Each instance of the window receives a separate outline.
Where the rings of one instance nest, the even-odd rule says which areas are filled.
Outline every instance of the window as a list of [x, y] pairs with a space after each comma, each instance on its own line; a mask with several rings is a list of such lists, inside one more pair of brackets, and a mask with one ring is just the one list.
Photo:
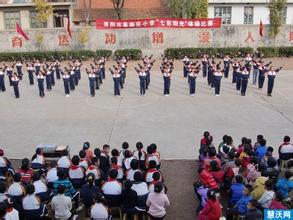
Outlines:
[[214, 7], [214, 17], [220, 17], [222, 20], [222, 24], [231, 24], [231, 17], [232, 7]]
[[253, 24], [254, 11], [254, 7], [252, 6], [244, 6], [244, 24]]
[[4, 12], [4, 23], [5, 29], [14, 29], [16, 27], [16, 23], [18, 23], [20, 26], [20, 12], [14, 11], [10, 11], [8, 12]]
[[47, 22], [41, 23], [37, 20], [37, 15], [36, 11], [30, 11], [30, 27], [33, 28], [46, 28], [47, 26]]
[[54, 20], [53, 18], [54, 26], [55, 27], [65, 27], [66, 24], [64, 24], [65, 22], [65, 18], [69, 18], [69, 11], [67, 10], [54, 10], [53, 12]]

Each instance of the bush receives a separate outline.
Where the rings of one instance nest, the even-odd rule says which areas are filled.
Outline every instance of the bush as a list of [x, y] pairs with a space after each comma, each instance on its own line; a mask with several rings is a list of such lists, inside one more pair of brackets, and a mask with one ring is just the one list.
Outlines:
[[284, 57], [288, 57], [293, 56], [293, 47], [279, 47], [279, 56]]
[[214, 56], [219, 57], [224, 55], [228, 55], [232, 57], [239, 57], [243, 56], [248, 53], [252, 53], [254, 52], [253, 48], [247, 47], [240, 48], [236, 47], [216, 48], [211, 48], [213, 47], [209, 48], [169, 48], [164, 51], [164, 54], [169, 57], [177, 59], [181, 59], [185, 55], [192, 59], [201, 57], [202, 54], [207, 54], [211, 56]]
[[277, 47], [258, 47], [257, 50], [260, 57], [278, 57], [279, 55], [279, 48]]
[[96, 50], [96, 56], [101, 57], [109, 58], [112, 54], [112, 51], [111, 50], [107, 50], [99, 49], [101, 50]]
[[0, 60], [3, 61], [8, 61], [26, 59], [44, 59], [48, 60], [59, 59], [63, 58], [64, 59], [70, 59], [68, 58], [77, 59], [86, 59], [91, 58], [95, 56], [95, 52], [88, 50], [79, 50], [75, 51], [45, 51], [25, 52], [1, 52], [0, 55]]
[[123, 56], [128, 57], [132, 60], [139, 60], [142, 56], [142, 51], [139, 49], [119, 49], [115, 51], [114, 55], [117, 59], [117, 57], [121, 57]]

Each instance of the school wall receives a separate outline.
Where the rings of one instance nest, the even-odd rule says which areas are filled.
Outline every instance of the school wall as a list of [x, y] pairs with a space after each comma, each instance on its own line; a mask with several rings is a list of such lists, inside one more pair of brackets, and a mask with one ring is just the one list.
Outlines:
[[[269, 37], [269, 28], [265, 25], [264, 32], [264, 38], [259, 37], [259, 25], [225, 25], [221, 28], [217, 29], [162, 29], [158, 28], [146, 29], [110, 30], [97, 30], [92, 27], [88, 29], [80, 27], [74, 27], [72, 31], [73, 38], [70, 41], [64, 28], [46, 29], [40, 29], [24, 30], [30, 38], [29, 42], [22, 39], [22, 47], [15, 45], [15, 47], [12, 46], [12, 38], [21, 36], [14, 31], [0, 31], [0, 52], [6, 52], [49, 50], [62, 50], [85, 49], [93, 50], [102, 49], [109, 49], [113, 51], [124, 48], [135, 48], [142, 49], [143, 53], [149, 54], [152, 53], [158, 57], [166, 48], [195, 47], [245, 47], [274, 46], [293, 46], [293, 25], [289, 25], [283, 26], [280, 33], [275, 40]], [[69, 45], [60, 45], [59, 37], [62, 35], [69, 39]], [[44, 40], [39, 48], [36, 41], [37, 35], [43, 35]], [[88, 36], [88, 41], [83, 45], [79, 43], [81, 35]], [[290, 32], [291, 33], [291, 40], [290, 41]], [[159, 38], [163, 36], [163, 39]], [[66, 40], [62, 43], [66, 43]]]

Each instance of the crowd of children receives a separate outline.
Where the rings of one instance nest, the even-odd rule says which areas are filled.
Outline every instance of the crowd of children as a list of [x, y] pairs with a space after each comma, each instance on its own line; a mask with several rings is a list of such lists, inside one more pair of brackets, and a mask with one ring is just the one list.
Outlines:
[[243, 137], [240, 146], [234, 146], [232, 137], [224, 134], [222, 143], [220, 143], [217, 149], [213, 143], [213, 137], [207, 130], [204, 134], [200, 144], [199, 155], [200, 164], [198, 181], [194, 182], [194, 186], [195, 192], [200, 202], [197, 212], [200, 220], [208, 219], [209, 220], [218, 220], [223, 214], [227, 220], [240, 217], [246, 220], [259, 220], [263, 219], [263, 213], [264, 209], [292, 209], [292, 203], [289, 195], [293, 185], [292, 169], [293, 165], [293, 146], [290, 142], [290, 136], [285, 136], [278, 150], [278, 156], [274, 154], [274, 148], [268, 147], [265, 139], [262, 135], [258, 135], [256, 143], [253, 145], [251, 139]]
[[[85, 207], [85, 216], [94, 219], [105, 220], [111, 218], [113, 208], [119, 208], [124, 216], [126, 212], [128, 217], [135, 216], [141, 216], [147, 214], [150, 218], [155, 220], [164, 218], [166, 214], [166, 209], [170, 204], [167, 195], [167, 191], [160, 168], [160, 156], [156, 144], [152, 144], [147, 147], [145, 152], [142, 142], [137, 142], [135, 151], [130, 151], [128, 142], [123, 142], [121, 151], [115, 148], [111, 150], [110, 145], [104, 145], [102, 149], [96, 148], [92, 152], [89, 142], [85, 142], [82, 149], [79, 154], [70, 158], [67, 151], [56, 161], [48, 163], [43, 155], [42, 149], [38, 148], [30, 163], [30, 159], [24, 158], [19, 169], [15, 170], [8, 158], [4, 156], [4, 150], [0, 150], [0, 219], [9, 219], [13, 220], [22, 219], [30, 220], [35, 219], [53, 218], [58, 219], [76, 219], [81, 210]], [[10, 176], [13, 180], [9, 181]]]

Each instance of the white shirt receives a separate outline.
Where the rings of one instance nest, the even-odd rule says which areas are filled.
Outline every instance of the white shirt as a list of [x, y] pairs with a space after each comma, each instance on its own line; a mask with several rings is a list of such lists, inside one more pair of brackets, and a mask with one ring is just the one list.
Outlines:
[[122, 188], [121, 183], [117, 182], [119, 181], [113, 180], [115, 181], [107, 181], [102, 187], [103, 194], [108, 195], [121, 195], [122, 191]]
[[68, 157], [66, 156], [62, 156], [57, 162], [58, 167], [61, 168], [69, 168], [71, 164], [71, 163]]
[[140, 151], [139, 150], [135, 150], [133, 153], [133, 155], [137, 160], [141, 160], [144, 161], [146, 156], [146, 152], [143, 150], [141, 150], [142, 156], [141, 154], [141, 158], [139, 158], [139, 153]]
[[37, 79], [44, 79], [44, 75], [42, 74], [38, 74], [37, 77]]
[[126, 179], [133, 181], [134, 181], [134, 174], [137, 172], [141, 172], [142, 173], [139, 169], [135, 170], [131, 169], [127, 172]]
[[4, 72], [2, 71], [0, 71], [0, 75], [4, 75]]
[[21, 186], [21, 183], [13, 182], [15, 183], [11, 184], [7, 191], [8, 195], [15, 196], [20, 196], [24, 194], [23, 189]]
[[52, 210], [56, 211], [55, 212], [55, 218], [68, 218], [71, 216], [71, 212], [70, 211], [72, 208], [72, 202], [70, 197], [66, 196], [63, 193], [62, 195], [58, 194], [52, 198]]
[[107, 220], [108, 218], [108, 212], [105, 206], [101, 203], [96, 203], [92, 206], [91, 211], [91, 218], [96, 219], [103, 220]]
[[261, 207], [268, 208], [269, 208], [271, 204], [273, 197], [274, 199], [274, 193], [275, 195], [274, 191], [265, 191], [262, 196], [258, 201], [259, 204], [263, 206]]
[[216, 76], [222, 76], [222, 73], [219, 71], [215, 71], [214, 74]]
[[35, 181], [33, 184], [35, 188], [35, 192], [34, 194], [40, 193], [47, 192], [47, 188], [46, 184], [41, 181], [43, 180], [37, 180], [39, 181]]
[[93, 166], [90, 166], [86, 171], [86, 176], [90, 173], [94, 174], [96, 180], [101, 178], [101, 174], [98, 168]]
[[19, 214], [17, 210], [13, 208], [11, 211], [7, 212], [6, 213], [6, 214], [4, 218], [6, 220], [19, 220]]
[[244, 75], [248, 75], [250, 73], [247, 71], [242, 71], [243, 76]]
[[62, 75], [63, 79], [67, 79], [71, 77], [67, 74], [64, 74]]
[[136, 184], [135, 182], [131, 188], [132, 190], [136, 191], [137, 195], [140, 196], [148, 194], [149, 192], [147, 184], [144, 182], [143, 182]]
[[273, 70], [270, 71], [269, 70], [267, 74], [271, 76], [275, 76], [276, 75], [276, 71], [271, 71]]
[[36, 157], [32, 162], [32, 163], [45, 164], [45, 160], [43, 155], [36, 155]]
[[7, 166], [5, 158], [1, 156], [0, 159], [0, 167], [2, 168]]
[[72, 179], [80, 179], [84, 178], [84, 171], [82, 167], [74, 167], [76, 166], [72, 167], [69, 169], [69, 178]]
[[280, 152], [283, 153], [293, 153], [293, 145], [289, 143], [290, 144], [283, 144], [281, 149]]
[[163, 75], [165, 77], [170, 77], [172, 75], [168, 72], [164, 72]]
[[88, 164], [86, 160], [84, 159], [82, 160], [80, 160], [79, 165], [80, 166], [84, 168], [86, 170], [88, 168]]
[[132, 156], [128, 158], [125, 158], [124, 161], [124, 165], [126, 170], [130, 169], [130, 167], [131, 169], [130, 164], [133, 159], [136, 159]]
[[55, 182], [53, 181], [58, 180], [57, 172], [57, 168], [53, 168], [49, 170], [46, 177], [47, 182]]
[[38, 210], [40, 207], [40, 202], [36, 197], [35, 195], [28, 195], [26, 196], [25, 196], [22, 202], [23, 206], [23, 209], [26, 210]]

